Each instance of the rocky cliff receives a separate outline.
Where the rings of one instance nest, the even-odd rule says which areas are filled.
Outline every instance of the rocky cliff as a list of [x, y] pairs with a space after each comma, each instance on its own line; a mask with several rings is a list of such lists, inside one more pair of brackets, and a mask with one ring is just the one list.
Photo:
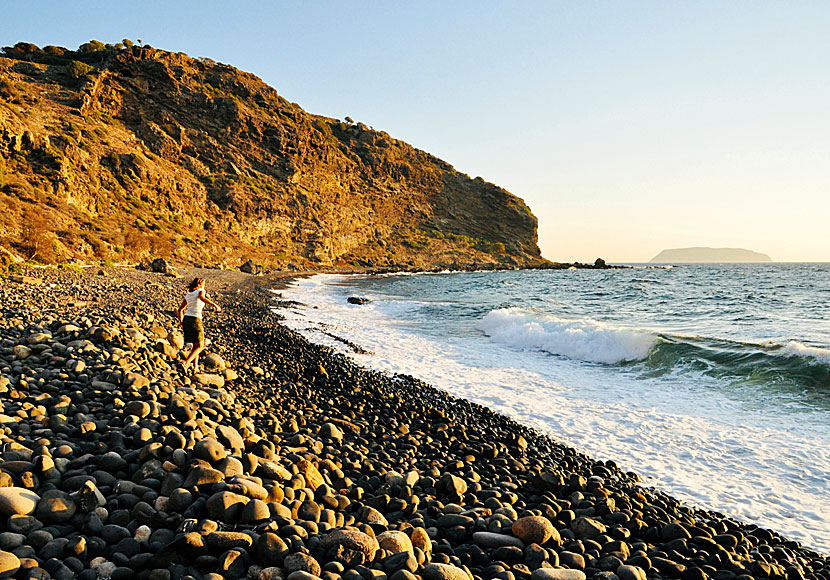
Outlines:
[[134, 261], [159, 256], [190, 263], [237, 265], [250, 258], [266, 266], [307, 268], [363, 266], [416, 268], [531, 265], [543, 263], [537, 244], [536, 219], [521, 199], [479, 178], [471, 179], [440, 159], [362, 124], [310, 114], [253, 75], [213, 61], [137, 46], [105, 46], [93, 41], [74, 51], [21, 43], [5, 49], [0, 64], [0, 244], [22, 256], [45, 262], [77, 258]]

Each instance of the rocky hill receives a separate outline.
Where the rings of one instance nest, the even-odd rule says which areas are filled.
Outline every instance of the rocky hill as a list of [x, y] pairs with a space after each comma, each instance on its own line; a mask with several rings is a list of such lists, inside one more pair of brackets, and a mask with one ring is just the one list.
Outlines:
[[741, 248], [690, 247], [686, 248], [669, 249], [663, 250], [656, 256], [649, 261], [653, 263], [735, 263], [768, 262], [772, 261], [768, 255]]
[[313, 268], [362, 266], [415, 268], [536, 265], [544, 262], [537, 246], [536, 219], [522, 199], [480, 178], [471, 179], [440, 159], [362, 124], [311, 114], [287, 100], [255, 76], [216, 62], [139, 46], [106, 45], [93, 41], [73, 51], [53, 46], [41, 48], [24, 42], [4, 49], [0, 65], [0, 246], [22, 257], [44, 262], [99, 259], [134, 262], [158, 256], [185, 263], [236, 266], [247, 260], [271, 267]]

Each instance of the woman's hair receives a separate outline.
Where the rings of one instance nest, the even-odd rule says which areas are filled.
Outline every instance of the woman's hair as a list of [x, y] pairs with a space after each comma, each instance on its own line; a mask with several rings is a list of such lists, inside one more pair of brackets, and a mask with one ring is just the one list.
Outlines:
[[204, 279], [199, 277], [193, 279], [190, 283], [188, 287], [189, 291], [193, 291], [200, 286], [203, 285]]

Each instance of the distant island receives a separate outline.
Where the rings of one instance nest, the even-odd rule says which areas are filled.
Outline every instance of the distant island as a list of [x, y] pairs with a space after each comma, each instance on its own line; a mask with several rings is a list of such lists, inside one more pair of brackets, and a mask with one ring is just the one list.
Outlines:
[[765, 254], [741, 248], [721, 248], [699, 247], [665, 249], [649, 261], [652, 263], [705, 263], [709, 262], [720, 263], [766, 262], [772, 262], [771, 258]]

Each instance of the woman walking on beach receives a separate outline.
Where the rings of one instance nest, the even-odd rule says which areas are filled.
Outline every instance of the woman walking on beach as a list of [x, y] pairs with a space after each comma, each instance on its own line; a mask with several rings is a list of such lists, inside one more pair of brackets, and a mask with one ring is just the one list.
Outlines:
[[198, 356], [203, 349], [205, 340], [202, 319], [202, 311], [205, 303], [212, 306], [216, 312], [222, 311], [220, 307], [207, 297], [204, 288], [204, 279], [197, 277], [188, 285], [188, 291], [178, 309], [178, 318], [184, 333], [184, 341], [192, 344], [192, 349], [182, 365], [185, 372], [192, 361], [194, 370], [198, 370]]

